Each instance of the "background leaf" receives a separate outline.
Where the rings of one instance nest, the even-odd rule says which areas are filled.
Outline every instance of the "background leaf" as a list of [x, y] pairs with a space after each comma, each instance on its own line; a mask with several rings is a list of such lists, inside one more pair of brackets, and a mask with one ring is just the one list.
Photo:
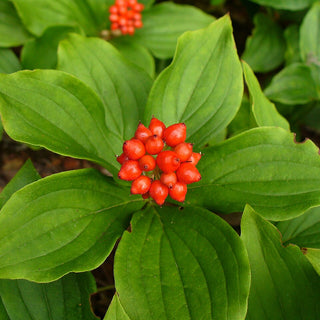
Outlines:
[[1, 0], [0, 3], [0, 47], [7, 47], [18, 46], [26, 42], [31, 36], [25, 28], [17, 14], [15, 9], [11, 1], [5, 0]]
[[44, 33], [41, 37], [28, 41], [23, 48], [21, 55], [21, 62], [24, 69], [55, 69], [57, 64], [57, 50], [59, 42], [66, 37], [68, 33], [77, 31], [77, 27], [65, 26], [56, 26], [47, 28]]
[[316, 274], [311, 265], [301, 252], [297, 246], [292, 246], [284, 247], [281, 242], [279, 232], [272, 224], [264, 220], [249, 207], [247, 207], [242, 218], [241, 227], [242, 232], [241, 237], [245, 244], [248, 252], [252, 276], [252, 280], [250, 292], [247, 320], [266, 319], [279, 319], [298, 320], [317, 319], [320, 312], [320, 307], [318, 302], [320, 298], [320, 277]]
[[89, 273], [70, 274], [54, 282], [40, 284], [31, 282], [24, 280], [0, 280], [0, 300], [3, 304], [8, 317], [7, 320], [46, 320], [50, 319], [55, 320], [76, 320], [80, 319], [91, 320], [97, 319], [91, 312], [89, 301], [89, 295], [96, 290], [96, 286], [93, 276]]
[[293, 63], [300, 62], [301, 62], [300, 52], [299, 43], [299, 26], [294, 24], [286, 28], [284, 32], [284, 36], [286, 41], [286, 45], [285, 58], [286, 65], [289, 65]]
[[69, 36], [66, 40], [62, 41], [59, 48], [59, 59], [58, 68], [74, 75], [91, 87], [100, 97], [104, 105], [105, 115], [105, 120], [107, 127], [118, 135], [123, 140], [119, 145], [120, 149], [124, 139], [130, 139], [134, 134], [139, 121], [142, 117], [147, 98], [152, 82], [150, 77], [141, 69], [130, 63], [120, 55], [118, 51], [110, 44], [105, 41], [93, 38], [87, 39], [81, 36], [73, 34]]
[[289, 124], [283, 116], [279, 114], [274, 104], [272, 103], [266, 98], [261, 89], [258, 81], [249, 65], [245, 62], [242, 62], [243, 69], [246, 83], [250, 94], [251, 106], [252, 104], [251, 110], [256, 122], [260, 126], [278, 126], [283, 128], [287, 130], [290, 130]]
[[185, 33], [179, 40], [176, 53], [172, 64], [159, 75], [152, 88], [147, 105], [145, 116], [146, 124], [151, 118], [153, 114], [168, 125], [179, 122], [185, 122], [187, 126], [188, 141], [192, 142], [199, 146], [203, 145], [219, 132], [225, 129], [235, 115], [240, 105], [243, 91], [243, 83], [241, 66], [235, 49], [230, 18], [226, 16], [213, 23], [207, 28], [192, 32]]
[[132, 222], [132, 233], [126, 232], [122, 238], [116, 253], [115, 264], [115, 282], [120, 301], [128, 316], [133, 319], [173, 319], [177, 320], [200, 319], [231, 319], [236, 320], [245, 318], [250, 280], [250, 275], [246, 252], [238, 236], [230, 226], [220, 218], [212, 213], [200, 208], [185, 208], [181, 211], [176, 207], [150, 207], [146, 210], [135, 213]]
[[0, 277], [8, 279], [22, 278], [27, 280], [43, 282], [52, 281], [71, 271], [79, 272], [91, 270], [100, 265], [109, 254], [117, 240], [128, 226], [132, 212], [140, 209], [144, 203], [142, 199], [133, 196], [128, 199], [129, 189], [120, 187], [106, 177], [91, 169], [85, 169], [56, 174], [45, 178], [31, 184], [18, 191], [9, 199], [0, 212], [0, 236], [1, 240], [0, 251]]
[[104, 320], [130, 320], [130, 319], [122, 307], [117, 294], [115, 294], [111, 303], [108, 309], [105, 317]]
[[12, 50], [3, 48], [0, 48], [0, 73], [12, 73], [17, 71], [21, 69], [21, 66], [19, 60]]
[[148, 48], [155, 57], [162, 59], [171, 58], [174, 54], [178, 37], [183, 33], [190, 30], [196, 30], [208, 26], [215, 18], [192, 6], [175, 4], [172, 2], [164, 2], [153, 6], [148, 10], [143, 11], [143, 15], [142, 19], [143, 23], [143, 28], [136, 30], [134, 41]]
[[197, 166], [203, 178], [200, 182], [189, 186], [186, 201], [221, 213], [242, 212], [245, 204], [249, 204], [267, 219], [276, 220], [286, 220], [302, 214], [307, 209], [320, 204], [320, 188], [319, 184], [320, 174], [320, 159], [317, 147], [309, 140], [304, 143], [295, 143], [292, 134], [281, 128], [273, 127], [260, 127], [242, 133], [218, 145], [205, 149], [201, 160]]
[[269, 6], [277, 9], [294, 10], [301, 10], [306, 8], [310, 6], [316, 0], [249, 0], [263, 6]]
[[94, 161], [104, 166], [113, 174], [117, 173], [119, 165], [115, 158], [115, 154], [120, 154], [123, 140], [106, 128], [104, 108], [102, 102], [94, 92], [82, 82], [74, 77], [61, 71], [49, 70], [38, 70], [36, 71], [24, 71], [9, 75], [0, 75], [0, 112], [6, 132], [15, 140], [46, 148], [52, 151], [62, 154]]
[[268, 16], [259, 12], [254, 17], [253, 21], [255, 26], [252, 36], [247, 39], [245, 50], [241, 58], [246, 61], [255, 72], [267, 72], [276, 68], [282, 64], [284, 60], [285, 47], [285, 43], [281, 27], [272, 19]]
[[82, 28], [87, 35], [97, 35], [105, 23], [108, 15], [107, 8], [103, 1], [69, 0], [57, 0], [53, 1], [49, 0], [11, 0], [15, 5], [22, 20], [30, 32], [38, 36], [42, 35], [45, 30], [49, 27], [56, 26], [78, 26]]
[[318, 96], [316, 86], [312, 76], [310, 67], [302, 63], [296, 63], [288, 66], [281, 70], [278, 74], [274, 76], [271, 82], [264, 92], [267, 97], [272, 100], [278, 102], [289, 105], [304, 104], [314, 100], [318, 99]]

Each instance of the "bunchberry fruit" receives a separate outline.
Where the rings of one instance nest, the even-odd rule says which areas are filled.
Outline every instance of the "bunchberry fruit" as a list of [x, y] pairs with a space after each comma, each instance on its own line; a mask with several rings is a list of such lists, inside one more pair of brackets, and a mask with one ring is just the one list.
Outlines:
[[166, 128], [163, 122], [154, 117], [153, 117], [150, 122], [149, 126], [150, 132], [151, 130], [152, 134], [156, 135], [161, 138], [163, 138], [163, 133]]
[[144, 155], [143, 157], [139, 159], [139, 165], [141, 170], [146, 171], [150, 171], [154, 170], [156, 166], [156, 162], [155, 158], [150, 155]]
[[131, 189], [131, 194], [144, 194], [148, 192], [150, 188], [152, 180], [149, 177], [142, 175], [140, 176], [132, 182]]
[[144, 143], [145, 143], [148, 138], [153, 135], [153, 133], [141, 123], [140, 123], [135, 133], [135, 138], [138, 139]]
[[146, 150], [144, 145], [143, 142], [137, 139], [130, 139], [132, 140], [127, 140], [123, 145], [123, 150], [124, 154], [128, 156], [129, 159], [133, 160], [137, 160], [139, 159], [145, 154]]
[[118, 157], [116, 158], [118, 162], [122, 165], [125, 161], [129, 160], [128, 156], [124, 153], [123, 152], [120, 156], [116, 156]]
[[186, 199], [185, 198], [187, 191], [187, 186], [186, 184], [181, 182], [176, 182], [178, 183], [174, 184], [172, 188], [169, 188], [169, 194], [171, 198], [177, 201], [182, 202]]
[[132, 160], [127, 160], [122, 166], [119, 172], [118, 177], [123, 180], [130, 181], [137, 179], [142, 173], [142, 171], [139, 166], [138, 161]]
[[180, 143], [174, 147], [174, 152], [176, 152], [178, 156], [179, 157], [181, 162], [187, 161], [191, 156], [193, 151], [193, 144], [184, 142], [183, 142], [181, 143]]
[[167, 198], [169, 191], [168, 187], [160, 182], [159, 180], [154, 180], [156, 181], [153, 181], [149, 190], [149, 194], [158, 205], [162, 205], [165, 201], [166, 197]]
[[167, 145], [174, 147], [179, 144], [185, 141], [186, 137], [186, 125], [183, 123], [177, 123], [179, 124], [174, 124], [170, 126], [165, 129], [163, 137]]
[[175, 152], [167, 150], [161, 152], [157, 155], [156, 162], [161, 171], [167, 173], [176, 171], [180, 165], [180, 160], [178, 156]]
[[146, 140], [145, 145], [146, 152], [153, 155], [157, 154], [163, 150], [164, 144], [163, 140], [158, 136], [157, 135], [153, 135]]
[[160, 177], [160, 181], [170, 189], [171, 188], [177, 183], [177, 177], [175, 173], [173, 172], [169, 172], [171, 173], [162, 173]]
[[201, 176], [199, 172], [196, 167], [192, 164], [187, 162], [183, 162], [177, 170], [176, 174], [178, 179], [178, 181], [188, 184], [192, 183], [197, 182], [201, 179]]
[[201, 156], [201, 153], [195, 153], [193, 152], [189, 159], [187, 161], [192, 164], [194, 165], [198, 165], [197, 164], [201, 158], [202, 154]]

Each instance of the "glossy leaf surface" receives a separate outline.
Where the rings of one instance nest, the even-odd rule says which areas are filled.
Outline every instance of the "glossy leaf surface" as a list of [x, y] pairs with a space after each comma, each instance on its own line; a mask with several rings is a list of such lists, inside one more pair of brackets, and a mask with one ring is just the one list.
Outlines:
[[231, 121], [240, 106], [243, 90], [243, 83], [241, 66], [237, 54], [232, 34], [231, 21], [227, 15], [213, 23], [209, 27], [196, 31], [185, 33], [179, 40], [176, 53], [172, 64], [162, 72], [155, 82], [151, 91], [146, 110], [145, 118], [147, 124], [153, 114], [168, 125], [179, 122], [185, 122], [188, 128], [187, 140], [201, 147], [212, 138], [217, 132], [221, 132]]
[[223, 213], [242, 212], [247, 202], [267, 219], [276, 220], [286, 220], [302, 214], [306, 209], [320, 204], [320, 188], [319, 184], [320, 174], [320, 158], [317, 147], [309, 140], [304, 143], [296, 143], [292, 134], [281, 128], [273, 127], [261, 127], [244, 132], [218, 145], [204, 149], [202, 158], [197, 167], [202, 176], [202, 181], [189, 186], [186, 201]]
[[[91, 87], [100, 97], [104, 105], [106, 126], [122, 138], [122, 140], [129, 139], [133, 136], [138, 124], [139, 120], [141, 120], [149, 91], [152, 82], [150, 77], [141, 69], [129, 62], [110, 44], [103, 40], [92, 38], [87, 39], [81, 36], [73, 34], [61, 43], [59, 50], [59, 69], [65, 71], [74, 75]], [[118, 144], [121, 150], [122, 143]]]
[[241, 227], [242, 232], [241, 236], [246, 246], [248, 252], [251, 270], [252, 278], [248, 309], [247, 320], [266, 319], [297, 320], [317, 319], [320, 312], [320, 306], [318, 302], [320, 298], [320, 277], [316, 273], [311, 265], [297, 246], [291, 245], [285, 248], [282, 244], [279, 231], [273, 225], [262, 218], [249, 207], [247, 207], [242, 218]]
[[104, 318], [104, 320], [131, 320], [125, 312], [120, 302], [117, 294], [115, 294], [111, 303]]
[[171, 58], [174, 54], [178, 37], [187, 31], [203, 28], [209, 25], [215, 18], [192, 6], [184, 5], [179, 5], [172, 2], [164, 2], [151, 7], [150, 9], [143, 12], [143, 28], [136, 30], [134, 41], [148, 48], [152, 52], [155, 57], [162, 59]]
[[203, 319], [236, 320], [245, 318], [250, 279], [249, 267], [245, 250], [236, 232], [223, 220], [209, 211], [199, 208], [185, 208], [179, 211], [177, 207], [151, 207], [146, 210], [135, 213], [132, 222], [132, 231], [124, 234], [117, 250], [115, 261], [115, 282], [120, 301], [129, 318], [137, 320], [147, 319], [176, 320]]
[[61, 71], [46, 70], [23, 71], [10, 75], [0, 75], [0, 112], [6, 132], [15, 140], [46, 148], [57, 153], [94, 161], [104, 166], [111, 172], [116, 174], [119, 165], [116, 161], [115, 154], [121, 154], [122, 139], [114, 134], [106, 127], [104, 107], [98, 96], [82, 82], [74, 77]]
[[12, 73], [17, 71], [21, 69], [21, 66], [19, 61], [17, 57], [12, 50], [3, 48], [0, 48], [0, 73]]
[[58, 280], [50, 283], [44, 283], [40, 284], [23, 280], [0, 280], [0, 304], [3, 303], [7, 317], [0, 319], [17, 320], [49, 320], [92, 320], [97, 319], [91, 312], [89, 301], [89, 295], [96, 290], [95, 282], [93, 276], [89, 273], [82, 273], [80, 274], [69, 274]]
[[80, 272], [94, 269], [102, 263], [111, 251], [115, 242], [127, 227], [132, 213], [143, 206], [143, 199], [131, 196], [128, 200], [129, 189], [117, 186], [111, 179], [104, 176], [92, 169], [65, 172], [47, 177], [29, 185], [15, 193], [4, 206], [0, 212], [0, 237], [1, 241], [0, 250], [0, 277], [10, 279], [24, 278], [28, 280], [45, 282], [54, 280], [69, 272]]
[[255, 72], [267, 72], [272, 70], [279, 66], [284, 61], [285, 43], [281, 27], [273, 20], [268, 16], [259, 12], [254, 18], [255, 27], [252, 36], [247, 39], [245, 50], [241, 58], [246, 61]]
[[258, 126], [277, 126], [289, 130], [289, 125], [287, 121], [283, 116], [279, 114], [274, 104], [269, 101], [265, 96], [260, 87], [260, 85], [255, 75], [249, 65], [245, 61], [242, 64], [246, 83], [250, 94], [251, 102], [251, 107], [252, 113]]
[[310, 6], [316, 0], [249, 0], [251, 1], [264, 6], [269, 6], [278, 9], [293, 10], [291, 11], [297, 10], [301, 10], [306, 8]]

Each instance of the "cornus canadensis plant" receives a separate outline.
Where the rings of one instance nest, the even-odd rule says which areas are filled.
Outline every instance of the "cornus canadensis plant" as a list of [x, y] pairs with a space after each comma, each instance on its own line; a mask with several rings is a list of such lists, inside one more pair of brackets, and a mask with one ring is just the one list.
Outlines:
[[184, 202], [187, 191], [187, 185], [198, 181], [202, 178], [196, 166], [201, 157], [201, 153], [194, 153], [192, 144], [185, 142], [186, 136], [186, 125], [183, 123], [174, 124], [166, 128], [163, 122], [153, 117], [151, 120], [148, 129], [140, 122], [133, 138], [124, 142], [123, 147], [123, 153], [116, 159], [122, 166], [119, 172], [118, 177], [123, 180], [132, 181], [131, 194], [141, 194], [145, 200], [150, 196], [159, 206], [163, 204], [168, 195], [173, 199], [180, 202]]
[[[96, 290], [90, 271], [99, 267], [115, 248], [114, 269], [115, 289], [113, 298], [103, 320], [218, 320], [275, 319], [296, 320], [319, 319], [320, 283], [319, 251], [320, 160], [318, 147], [311, 141], [297, 143], [287, 121], [264, 95], [257, 79], [248, 64], [239, 60], [233, 37], [231, 20], [227, 15], [204, 28], [183, 34], [179, 39], [173, 61], [154, 80], [141, 68], [129, 62], [109, 43], [101, 39], [72, 34], [62, 41], [58, 53], [58, 70], [21, 71], [11, 74], [0, 74], [0, 111], [6, 133], [14, 140], [72, 157], [89, 160], [101, 166], [101, 172], [93, 168], [63, 172], [40, 179], [29, 160], [0, 195], [0, 319], [15, 320], [17, 312], [27, 319], [94, 319], [88, 303], [89, 294]], [[250, 116], [250, 127], [242, 126], [242, 132], [232, 137], [231, 130], [243, 116], [240, 105], [246, 103]], [[226, 220], [233, 214], [240, 219], [235, 230]], [[244, 96], [244, 81], [246, 85], [250, 100]]]

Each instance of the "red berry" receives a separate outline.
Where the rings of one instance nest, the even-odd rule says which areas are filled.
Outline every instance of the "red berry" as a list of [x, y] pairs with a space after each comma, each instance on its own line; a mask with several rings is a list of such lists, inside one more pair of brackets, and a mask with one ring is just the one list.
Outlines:
[[169, 172], [171, 173], [162, 173], [160, 177], [160, 181], [170, 189], [171, 188], [177, 183], [177, 177], [175, 173], [173, 172]]
[[128, 156], [126, 154], [122, 153], [119, 157], [118, 155], [117, 158], [116, 158], [118, 162], [122, 165], [125, 161], [129, 160]]
[[115, 22], [111, 24], [111, 30], [115, 30], [119, 29], [119, 24]]
[[117, 21], [121, 27], [126, 26], [127, 20], [125, 17], [119, 17], [118, 21]]
[[130, 181], [137, 179], [142, 173], [142, 171], [139, 166], [138, 161], [132, 160], [127, 160], [122, 166], [119, 172], [118, 177], [123, 180]]
[[135, 6], [137, 4], [137, 0], [127, 0], [128, 5], [131, 7]]
[[166, 197], [167, 198], [169, 191], [168, 187], [163, 184], [158, 180], [154, 180], [156, 181], [153, 181], [149, 190], [149, 194], [154, 200], [158, 205], [162, 205], [165, 201]]
[[151, 136], [152, 136], [152, 132], [141, 123], [140, 123], [135, 133], [135, 138], [140, 140], [144, 143], [145, 143], [147, 139]]
[[143, 200], [144, 199], [148, 199], [150, 196], [148, 191], [147, 193], [143, 194], [142, 195]]
[[150, 178], [146, 176], [142, 175], [140, 176], [132, 182], [131, 189], [131, 194], [144, 194], [148, 192], [150, 188], [152, 182]]
[[175, 152], [167, 150], [168, 151], [163, 151], [158, 154], [156, 160], [156, 162], [158, 166], [163, 172], [167, 173], [176, 171], [180, 165], [180, 160], [178, 156]]
[[194, 165], [198, 165], [197, 164], [201, 158], [202, 157], [201, 153], [195, 153], [193, 152], [189, 159], [187, 161], [192, 164]]
[[119, 14], [122, 16], [126, 16], [127, 12], [127, 7], [125, 6], [119, 6], [118, 9]]
[[171, 198], [177, 201], [182, 202], [186, 199], [185, 198], [187, 191], [187, 186], [186, 184], [181, 182], [177, 182], [170, 190], [169, 188], [169, 194]]
[[116, 0], [115, 3], [115, 4], [117, 7], [126, 6], [127, 5], [127, 1], [125, 0]]
[[119, 18], [120, 17], [116, 14], [110, 14], [109, 19], [111, 22], [118, 22]]
[[157, 135], [153, 135], [147, 139], [145, 143], [145, 147], [146, 151], [150, 154], [157, 154], [163, 150], [164, 144], [163, 140], [158, 136]]
[[183, 142], [174, 147], [174, 152], [176, 152], [181, 161], [182, 162], [186, 161], [191, 157], [193, 149], [193, 145], [190, 143]]
[[117, 6], [113, 5], [111, 7], [110, 5], [109, 12], [112, 14], [117, 14], [118, 13], [118, 9]]
[[[159, 136], [161, 138], [163, 137], [163, 133], [166, 128], [164, 124], [164, 123], [157, 119], [158, 118], [153, 117], [150, 122], [149, 127], [149, 128], [152, 133], [153, 134]], [[138, 21], [135, 21], [134, 24], [137, 29], [136, 22]]]
[[132, 5], [132, 9], [135, 11], [140, 12], [144, 9], [144, 5], [141, 3], [136, 3], [133, 7]]
[[120, 26], [121, 33], [124, 35], [128, 34], [128, 29], [126, 25], [122, 25], [124, 26]]
[[188, 162], [183, 162], [177, 170], [176, 174], [179, 182], [184, 182], [182, 183], [188, 184], [192, 183], [197, 182], [201, 179], [201, 176], [199, 172], [196, 167], [192, 164]]
[[136, 139], [133, 138], [133, 139], [125, 141], [123, 145], [123, 152], [132, 160], [137, 160], [141, 158], [145, 153], [146, 150], [144, 145], [140, 140]]
[[140, 21], [142, 17], [140, 13], [139, 12], [135, 12], [137, 13], [134, 13], [133, 18], [133, 20]]
[[156, 165], [156, 160], [150, 155], [144, 155], [143, 157], [139, 159], [139, 165], [141, 170], [146, 171], [151, 171], [155, 169]]
[[134, 35], [135, 31], [135, 30], [134, 26], [128, 26], [127, 29], [128, 34], [130, 35]]
[[128, 12], [127, 10], [126, 16], [128, 20], [127, 22], [129, 26], [129, 21], [130, 23], [133, 27], [133, 20], [130, 19], [132, 19], [134, 15], [134, 11], [133, 10], [129, 10]]
[[134, 23], [134, 27], [136, 28], [140, 28], [144, 25], [143, 24], [141, 20], [135, 20]]
[[174, 124], [166, 128], [165, 132], [164, 130], [164, 135], [163, 137], [167, 145], [174, 147], [180, 143], [184, 142], [186, 138], [186, 125], [183, 123], [177, 123], [179, 124]]

